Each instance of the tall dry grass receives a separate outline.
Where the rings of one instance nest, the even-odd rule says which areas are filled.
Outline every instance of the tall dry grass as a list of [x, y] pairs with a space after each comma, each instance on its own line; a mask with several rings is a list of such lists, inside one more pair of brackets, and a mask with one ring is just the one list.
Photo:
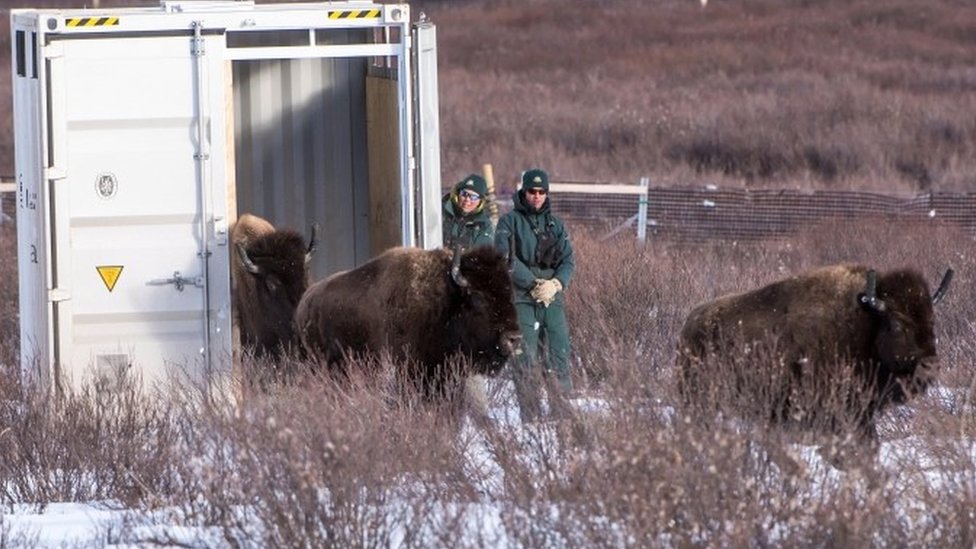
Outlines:
[[[655, 241], [642, 246], [622, 237], [604, 242], [580, 229], [574, 233], [579, 266], [567, 299], [574, 349], [574, 375], [589, 398], [573, 416], [526, 427], [513, 420], [513, 398], [503, 382], [492, 383], [490, 421], [475, 423], [458, 414], [454, 403], [432, 405], [394, 384], [393, 365], [382, 361], [363, 368], [373, 373], [342, 382], [307, 374], [302, 361], [290, 357], [275, 365], [254, 361], [248, 372], [265, 367], [289, 373], [242, 385], [243, 398], [237, 401], [178, 384], [153, 400], [123, 383], [54, 399], [6, 382], [0, 384], [0, 500], [9, 511], [15, 503], [97, 500], [142, 511], [128, 526], [107, 528], [103, 539], [113, 543], [185, 543], [189, 531], [195, 546], [602, 546], [971, 546], [976, 540], [971, 518], [976, 472], [970, 449], [976, 429], [973, 395], [975, 339], [972, 332], [975, 246], [970, 238], [939, 226], [906, 227], [873, 221], [820, 227], [788, 240], [747, 245], [727, 243], [690, 247]], [[937, 386], [923, 397], [880, 418], [881, 453], [840, 471], [820, 459], [798, 432], [740, 418], [733, 410], [719, 409], [706, 415], [679, 408], [673, 367], [675, 339], [687, 312], [698, 303], [726, 292], [745, 290], [820, 264], [859, 260], [881, 269], [912, 264], [934, 280], [950, 264], [958, 272], [948, 298], [937, 308], [937, 331], [944, 364]], [[139, 520], [190, 527], [170, 531], [135, 528]], [[754, 405], [763, 406], [763, 392], [752, 389]], [[0, 264], [0, 282], [15, 280]]]

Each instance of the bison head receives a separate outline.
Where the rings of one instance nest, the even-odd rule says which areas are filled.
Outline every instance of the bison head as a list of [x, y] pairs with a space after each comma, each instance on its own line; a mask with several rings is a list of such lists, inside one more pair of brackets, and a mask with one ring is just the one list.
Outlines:
[[521, 334], [513, 301], [513, 291], [507, 260], [491, 247], [484, 246], [474, 248], [463, 253], [455, 249], [450, 272], [450, 283], [453, 287], [456, 298], [448, 325], [451, 333], [447, 339], [457, 345], [454, 349], [471, 358], [477, 373], [494, 375], [503, 367], [507, 359], [517, 351], [521, 341]]
[[308, 285], [308, 273], [307, 264], [315, 248], [317, 226], [313, 225], [311, 238], [307, 246], [300, 234], [291, 230], [280, 230], [260, 235], [249, 241], [236, 243], [238, 259], [251, 280], [251, 284], [242, 284], [237, 306], [242, 319], [242, 336], [247, 344], [254, 345], [257, 353], [262, 354], [283, 344], [292, 344], [295, 340], [293, 318], [295, 310]]
[[904, 403], [914, 395], [923, 393], [934, 378], [940, 366], [935, 344], [933, 305], [939, 302], [947, 291], [953, 272], [950, 268], [946, 273], [936, 294], [932, 296], [924, 279], [914, 271], [902, 270], [887, 273], [878, 282], [875, 271], [868, 271], [865, 292], [858, 296], [858, 301], [870, 314], [874, 320], [873, 355], [879, 367], [879, 381], [887, 381], [887, 397], [893, 403]]

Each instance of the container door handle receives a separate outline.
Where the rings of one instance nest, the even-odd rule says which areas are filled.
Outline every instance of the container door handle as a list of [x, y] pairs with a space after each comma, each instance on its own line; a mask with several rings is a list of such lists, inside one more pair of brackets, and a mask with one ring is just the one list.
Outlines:
[[149, 285], [162, 285], [173, 284], [178, 291], [182, 292], [187, 284], [202, 288], [204, 287], [204, 280], [202, 276], [188, 277], [183, 277], [179, 271], [174, 271], [172, 278], [158, 279], [153, 279], [148, 282]]

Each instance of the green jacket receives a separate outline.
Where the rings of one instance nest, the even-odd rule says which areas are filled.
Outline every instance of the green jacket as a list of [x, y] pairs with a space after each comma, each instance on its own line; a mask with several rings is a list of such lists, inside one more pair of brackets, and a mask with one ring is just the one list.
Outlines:
[[483, 206], [484, 200], [479, 208], [467, 216], [460, 215], [460, 210], [456, 208], [453, 192], [444, 195], [442, 213], [442, 232], [443, 246], [452, 249], [458, 244], [464, 249], [469, 249], [473, 247], [484, 245], [491, 246], [493, 242], [493, 228], [490, 217]]
[[[495, 247], [507, 256], [510, 245], [510, 237], [514, 234], [515, 254], [512, 277], [516, 302], [535, 302], [530, 293], [537, 279], [558, 278], [563, 287], [563, 291], [557, 294], [555, 304], [560, 305], [564, 303], [564, 290], [568, 290], [575, 268], [574, 252], [568, 234], [562, 221], [550, 212], [550, 203], [548, 197], [539, 212], [530, 211], [530, 207], [523, 201], [522, 193], [520, 192], [513, 197], [514, 209], [500, 218], [497, 225], [495, 235]], [[536, 257], [539, 250], [539, 237], [547, 233], [552, 237], [552, 250], [548, 259]], [[545, 263], [551, 264], [540, 264], [540, 258]]]

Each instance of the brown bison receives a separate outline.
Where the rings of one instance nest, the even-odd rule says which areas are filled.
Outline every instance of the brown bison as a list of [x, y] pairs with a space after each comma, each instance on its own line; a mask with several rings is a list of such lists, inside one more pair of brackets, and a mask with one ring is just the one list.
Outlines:
[[[953, 274], [950, 268], [933, 297], [923, 277], [913, 270], [895, 270], [881, 274], [857, 264], [822, 267], [745, 293], [725, 296], [694, 308], [681, 331], [678, 353], [679, 383], [686, 404], [705, 402], [717, 392], [730, 391], [736, 403], [762, 415], [774, 423], [789, 423], [842, 435], [845, 425], [853, 428], [858, 440], [876, 449], [875, 414], [890, 404], [902, 404], [914, 395], [924, 392], [939, 368], [932, 306], [943, 298]], [[841, 406], [823, 410], [827, 405], [840, 394]], [[845, 379], [851, 384], [841, 389]]]
[[276, 355], [286, 348], [297, 343], [293, 320], [294, 312], [308, 285], [308, 262], [315, 247], [315, 224], [308, 246], [300, 234], [292, 230], [277, 230], [267, 220], [251, 214], [243, 214], [231, 228], [233, 305], [238, 319], [242, 347], [253, 351], [256, 356]]
[[[296, 314], [296, 323], [302, 345], [306, 352], [338, 371], [345, 371], [345, 359], [353, 355], [375, 355], [386, 353], [405, 365], [404, 377], [429, 397], [443, 395], [450, 382], [471, 373], [493, 375], [499, 371], [518, 346], [521, 336], [512, 297], [512, 286], [506, 260], [492, 247], [477, 247], [466, 251], [430, 250], [400, 247], [389, 250], [355, 269], [335, 274], [312, 285], [300, 302]], [[459, 356], [467, 358], [474, 372], [449, 371]]]

